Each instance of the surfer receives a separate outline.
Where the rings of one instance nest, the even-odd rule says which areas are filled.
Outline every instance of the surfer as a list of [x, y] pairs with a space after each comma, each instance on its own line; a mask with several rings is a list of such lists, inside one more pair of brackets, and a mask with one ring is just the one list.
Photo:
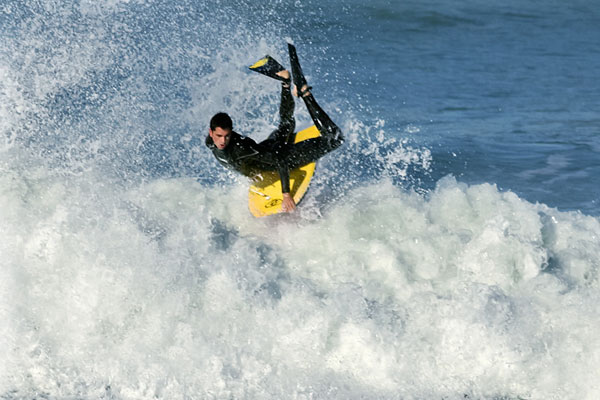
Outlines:
[[229, 115], [223, 112], [216, 113], [210, 120], [209, 134], [206, 138], [206, 145], [213, 153], [219, 163], [226, 167], [254, 179], [264, 171], [277, 171], [281, 180], [283, 200], [282, 211], [289, 212], [295, 210], [296, 206], [290, 192], [289, 171], [315, 161], [340, 146], [344, 140], [342, 132], [316, 102], [303, 76], [297, 60], [292, 58], [292, 69], [294, 81], [294, 94], [298, 97], [302, 98], [315, 125], [320, 132], [321, 136], [294, 143], [295, 137], [294, 100], [292, 96], [290, 72], [269, 56], [265, 56], [260, 65], [251, 69], [281, 81], [280, 121], [278, 126], [264, 141], [257, 143], [252, 139], [241, 135], [233, 130], [233, 122]]

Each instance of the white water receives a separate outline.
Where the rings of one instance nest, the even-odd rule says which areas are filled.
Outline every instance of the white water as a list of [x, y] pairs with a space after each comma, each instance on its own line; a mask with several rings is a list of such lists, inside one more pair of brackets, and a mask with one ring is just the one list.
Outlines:
[[203, 186], [191, 179], [158, 180], [127, 189], [104, 181], [92, 174], [62, 179], [41, 169], [20, 175], [4, 167], [0, 176], [0, 255], [0, 346], [4, 358], [0, 366], [0, 395], [9, 398], [32, 398], [44, 394], [51, 398], [183, 399], [188, 398], [463, 398], [592, 399], [600, 395], [599, 283], [600, 221], [577, 213], [565, 213], [530, 203], [490, 185], [466, 186], [446, 177], [428, 198], [401, 190], [384, 180], [381, 184], [356, 188], [340, 200], [317, 209], [309, 199], [297, 215], [255, 220], [244, 208], [244, 184], [225, 188]]

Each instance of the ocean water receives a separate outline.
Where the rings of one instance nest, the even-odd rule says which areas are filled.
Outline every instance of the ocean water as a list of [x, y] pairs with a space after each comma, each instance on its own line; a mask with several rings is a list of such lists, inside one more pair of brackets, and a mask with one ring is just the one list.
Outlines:
[[[82, 0], [71, 2], [45, 0], [4, 0], [0, 6], [0, 399], [596, 399], [600, 397], [600, 137], [598, 69], [600, 65], [600, 4], [596, 1], [463, 1], [214, 1]], [[209, 118], [217, 111], [230, 112], [237, 130], [261, 141], [277, 123], [279, 84], [246, 68], [267, 53], [287, 64], [286, 41], [294, 42], [315, 97], [346, 133], [346, 145], [320, 161], [310, 192], [294, 214], [255, 220], [246, 209], [247, 181], [222, 169], [203, 144]], [[295, 108], [299, 127], [311, 123], [303, 104]]]

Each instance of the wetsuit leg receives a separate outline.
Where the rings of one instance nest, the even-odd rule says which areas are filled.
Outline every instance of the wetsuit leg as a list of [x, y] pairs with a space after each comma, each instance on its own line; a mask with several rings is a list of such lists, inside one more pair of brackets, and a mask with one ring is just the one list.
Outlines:
[[325, 137], [333, 141], [338, 141], [339, 143], [334, 148], [339, 146], [344, 140], [341, 130], [337, 126], [323, 110], [318, 104], [311, 93], [302, 97], [313, 121], [323, 137]]
[[344, 139], [342, 132], [339, 128], [330, 118], [317, 103], [312, 94], [302, 97], [312, 118], [315, 125], [322, 135], [316, 138], [306, 140], [288, 147], [288, 162], [290, 170], [307, 164], [315, 161], [338, 147], [343, 143]]
[[283, 83], [282, 88], [279, 114], [280, 120], [278, 128], [272, 132], [266, 140], [261, 143], [271, 146], [276, 145], [290, 144], [294, 142], [295, 138], [295, 124], [294, 111], [295, 103], [291, 93], [290, 86]]

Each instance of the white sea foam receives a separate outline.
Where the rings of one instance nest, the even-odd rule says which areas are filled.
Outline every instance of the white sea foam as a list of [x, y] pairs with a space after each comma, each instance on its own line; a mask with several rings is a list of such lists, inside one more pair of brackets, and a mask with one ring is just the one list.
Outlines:
[[468, 186], [446, 177], [428, 197], [404, 191], [386, 182], [359, 187], [325, 210], [320, 218], [302, 218], [311, 206], [303, 206], [296, 215], [255, 220], [246, 212], [243, 184], [229, 189], [203, 186], [191, 179], [158, 180], [129, 189], [102, 183], [97, 177], [57, 178], [40, 170], [22, 176], [5, 169], [0, 176], [2, 278], [0, 340], [5, 355], [0, 376], [0, 392], [8, 398], [32, 397], [37, 392], [52, 398], [283, 398], [514, 398], [595, 398], [600, 392], [596, 374], [600, 357], [598, 287], [600, 220], [577, 213], [565, 213], [527, 202], [490, 184]]

